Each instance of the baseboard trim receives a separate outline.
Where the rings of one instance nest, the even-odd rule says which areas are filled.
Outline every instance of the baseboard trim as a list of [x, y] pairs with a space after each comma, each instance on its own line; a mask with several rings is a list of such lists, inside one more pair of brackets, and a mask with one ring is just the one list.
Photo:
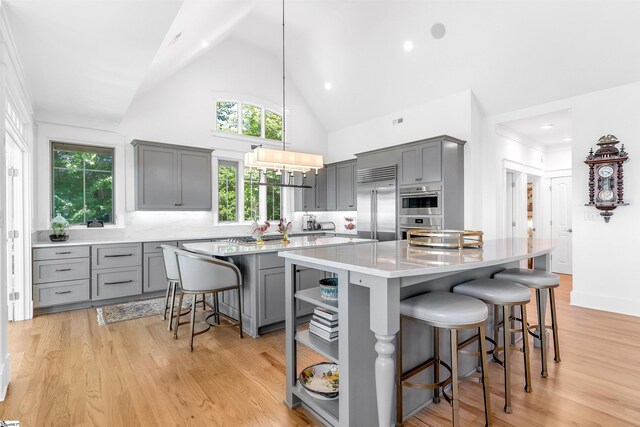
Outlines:
[[583, 292], [571, 291], [570, 304], [576, 306], [598, 310], [640, 317], [640, 301], [631, 299], [626, 299], [597, 294]]
[[11, 355], [7, 354], [5, 360], [0, 363], [0, 402], [5, 401], [6, 393], [8, 388], [10, 377], [10, 356]]

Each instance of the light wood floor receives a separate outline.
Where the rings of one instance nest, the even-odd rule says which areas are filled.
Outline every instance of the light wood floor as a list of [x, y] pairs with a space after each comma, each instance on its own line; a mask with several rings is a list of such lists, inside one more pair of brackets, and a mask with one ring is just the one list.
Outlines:
[[[311, 415], [300, 409], [289, 411], [282, 403], [284, 395], [284, 333], [270, 333], [258, 339], [239, 339], [234, 328], [218, 328], [196, 338], [194, 353], [187, 352], [184, 333], [181, 340], [173, 341], [158, 316], [105, 326], [98, 326], [94, 308], [72, 312], [48, 315], [10, 325], [11, 379], [7, 400], [0, 404], [0, 419], [20, 420], [23, 426], [90, 426], [171, 426], [175, 425], [274, 426], [318, 425]], [[513, 415], [503, 413], [502, 369], [491, 363], [491, 382], [493, 411], [496, 426], [617, 426], [640, 425], [640, 318], [589, 310], [568, 305], [571, 282], [568, 276], [563, 278], [558, 294], [562, 363], [556, 366], [551, 360], [548, 380], [539, 376], [539, 353], [533, 352], [533, 394], [524, 393], [520, 359], [513, 366]], [[480, 384], [466, 383], [461, 386], [462, 413], [465, 426], [483, 425]], [[411, 427], [450, 425], [450, 409], [445, 402], [423, 411], [407, 423]], [[321, 359], [301, 346], [301, 367]]]

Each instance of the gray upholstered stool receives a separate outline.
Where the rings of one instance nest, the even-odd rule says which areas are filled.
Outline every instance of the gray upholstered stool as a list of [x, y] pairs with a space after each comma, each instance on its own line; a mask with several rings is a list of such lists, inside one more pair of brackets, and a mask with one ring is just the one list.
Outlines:
[[[546, 342], [546, 330], [551, 329], [553, 333], [553, 338], [555, 358], [554, 359], [557, 364], [561, 361], [560, 357], [555, 296], [554, 290], [559, 286], [559, 277], [555, 274], [540, 270], [534, 270], [515, 268], [511, 268], [497, 274], [493, 278], [508, 280], [524, 285], [536, 290], [538, 325], [529, 325], [529, 333], [540, 340], [541, 350], [542, 369], [541, 374], [544, 377], [548, 377], [547, 365]], [[545, 325], [545, 313], [542, 308], [541, 300], [542, 292], [549, 289], [549, 295], [552, 323], [550, 327]], [[540, 333], [535, 333], [535, 329], [539, 329]]]
[[[531, 380], [530, 365], [528, 332], [526, 324], [526, 305], [531, 301], [531, 293], [527, 287], [510, 281], [496, 279], [484, 278], [463, 283], [454, 287], [452, 292], [474, 297], [494, 306], [494, 332], [493, 339], [494, 343], [493, 356], [494, 360], [503, 366], [504, 370], [505, 400], [504, 412], [512, 413], [511, 402], [510, 371], [510, 361], [509, 350], [520, 350], [510, 344], [511, 333], [522, 332], [523, 336], [523, 344], [525, 379], [525, 392], [531, 392]], [[520, 305], [522, 318], [518, 319], [510, 315], [511, 308]], [[511, 327], [511, 320], [519, 320], [522, 324], [520, 329]], [[503, 346], [498, 346], [500, 325], [502, 325]], [[503, 321], [498, 323], [500, 309], [502, 311]], [[503, 360], [498, 359], [497, 354], [503, 350]]]
[[[480, 352], [465, 352], [476, 356], [486, 353], [484, 328], [488, 315], [488, 309], [482, 301], [468, 296], [454, 294], [449, 292], [432, 292], [422, 294], [403, 300], [400, 304], [401, 320], [400, 331], [397, 338], [397, 421], [400, 426], [403, 421], [403, 387], [422, 389], [433, 389], [433, 403], [440, 403], [440, 388], [444, 397], [452, 405], [452, 417], [454, 426], [460, 426], [458, 389], [460, 382], [472, 379], [479, 379], [483, 386], [486, 426], [492, 425], [492, 418], [490, 406], [490, 395], [486, 357], [482, 357], [481, 378], [458, 376], [458, 353], [460, 349], [479, 338], [480, 344]], [[433, 336], [434, 356], [406, 372], [402, 369], [402, 328], [403, 322], [408, 319], [416, 320], [434, 328]], [[450, 329], [451, 347], [451, 366], [440, 359], [439, 329]], [[413, 383], [408, 380], [419, 373], [432, 366], [434, 367], [434, 383]], [[478, 334], [462, 343], [458, 342], [458, 330], [478, 328]], [[439, 373], [440, 365], [450, 372], [450, 377], [440, 382]], [[445, 393], [444, 388], [451, 383], [451, 397]]]

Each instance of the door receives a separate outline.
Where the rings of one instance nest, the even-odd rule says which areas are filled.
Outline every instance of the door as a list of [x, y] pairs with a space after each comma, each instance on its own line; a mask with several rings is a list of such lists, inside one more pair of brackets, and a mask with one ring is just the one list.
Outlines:
[[376, 190], [376, 196], [374, 217], [375, 224], [374, 231], [374, 235], [377, 240], [382, 241], [396, 240], [396, 191], [395, 183], [391, 182], [386, 184], [379, 185]]
[[551, 179], [551, 231], [552, 239], [558, 243], [558, 248], [552, 252], [551, 259], [551, 268], [553, 272], [564, 274], [572, 274], [572, 216], [571, 211], [572, 177], [559, 177]]
[[138, 151], [138, 181], [137, 210], [146, 209], [175, 209], [179, 204], [178, 197], [177, 150], [152, 146], [143, 146], [141, 145], [137, 147]]
[[23, 209], [24, 205], [23, 194], [22, 152], [9, 133], [6, 133], [6, 168], [7, 172], [6, 191], [6, 213], [7, 247], [5, 252], [7, 257], [7, 267], [8, 319], [14, 322], [16, 315], [17, 303], [21, 303], [23, 296], [21, 291], [24, 285], [24, 270], [23, 224]]
[[304, 175], [303, 181], [303, 185], [307, 185], [312, 188], [302, 188], [303, 195], [302, 199], [303, 205], [302, 207], [304, 211], [315, 211], [315, 196], [316, 176], [314, 171], [310, 171]]
[[179, 203], [181, 209], [207, 210], [211, 210], [212, 203], [211, 174], [211, 155], [208, 153], [179, 151], [178, 156], [180, 176]]
[[326, 168], [318, 170], [315, 181], [315, 209], [319, 211], [327, 211], [327, 181]]
[[516, 178], [514, 172], [507, 172], [506, 177], [506, 215], [505, 219], [506, 229], [506, 238], [511, 238], [516, 237], [515, 229], [516, 225], [516, 208], [517, 204], [515, 200], [516, 190]]
[[441, 170], [442, 166], [442, 161], [441, 144], [439, 143], [426, 145], [421, 148], [421, 157], [422, 161], [421, 170], [421, 182], [438, 182], [442, 180], [442, 174]]
[[337, 209], [338, 203], [337, 193], [338, 189], [337, 178], [337, 167], [335, 165], [326, 167], [326, 197], [327, 203], [326, 210], [330, 211], [334, 211]]
[[337, 209], [343, 211], [355, 210], [354, 189], [354, 164], [343, 164], [337, 167]]
[[422, 180], [422, 168], [421, 159], [418, 154], [418, 150], [415, 148], [402, 151], [401, 156], [401, 168], [400, 172], [401, 180], [401, 184], [414, 184]]

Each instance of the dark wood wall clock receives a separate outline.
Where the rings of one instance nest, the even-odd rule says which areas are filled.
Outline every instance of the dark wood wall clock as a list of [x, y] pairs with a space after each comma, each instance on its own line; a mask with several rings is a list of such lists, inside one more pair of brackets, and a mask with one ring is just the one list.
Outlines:
[[624, 143], [619, 150], [616, 146], [619, 142], [615, 135], [609, 134], [600, 138], [597, 144], [599, 147], [594, 154], [591, 148], [585, 162], [589, 168], [589, 203], [585, 206], [593, 206], [597, 209], [603, 211], [599, 213], [604, 219], [606, 223], [608, 223], [615, 209], [619, 206], [629, 205], [623, 201], [624, 199], [623, 165], [628, 159], [628, 155], [624, 149]]

